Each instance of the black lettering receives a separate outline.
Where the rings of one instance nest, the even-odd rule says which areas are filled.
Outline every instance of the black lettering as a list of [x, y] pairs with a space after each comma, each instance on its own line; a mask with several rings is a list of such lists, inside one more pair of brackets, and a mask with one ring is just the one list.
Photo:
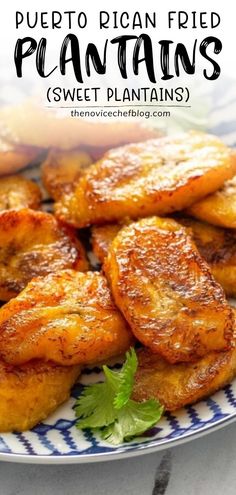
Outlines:
[[107, 29], [110, 27], [107, 25], [109, 21], [109, 16], [108, 12], [104, 11], [100, 11], [99, 16], [99, 25], [100, 29], [106, 28]]
[[163, 75], [161, 78], [163, 80], [168, 80], [174, 77], [171, 73], [170, 75], [169, 62], [169, 57], [170, 45], [173, 44], [173, 41], [169, 40], [163, 40], [158, 43], [161, 45], [160, 59], [161, 67]]
[[33, 29], [36, 25], [38, 20], [38, 14], [39, 13], [35, 12], [34, 23], [33, 21], [31, 25], [30, 22], [30, 14], [31, 13], [27, 12], [27, 25], [28, 27]]
[[118, 64], [122, 78], [127, 79], [126, 57], [127, 40], [128, 41], [132, 39], [137, 39], [137, 36], [129, 36], [123, 35], [125, 36], [120, 36], [115, 38], [111, 40], [111, 44], [119, 43], [118, 44]]
[[[26, 37], [22, 39], [18, 39], [16, 43], [14, 55], [14, 60], [16, 68], [17, 77], [21, 78], [22, 76], [22, 62], [24, 58], [28, 57], [34, 53], [37, 47], [37, 43], [36, 40], [30, 37]], [[30, 45], [24, 53], [23, 51], [23, 45], [30, 43]]]
[[187, 29], [187, 26], [186, 25], [188, 21], [188, 16], [187, 12], [183, 11], [179, 11], [178, 14], [179, 19], [179, 23], [178, 28], [180, 29], [182, 28]]
[[68, 14], [68, 28], [71, 29], [72, 24], [71, 19], [71, 15], [77, 13], [74, 11], [65, 11], [64, 14]]
[[59, 87], [57, 87], [53, 89], [52, 92], [54, 96], [53, 100], [56, 102], [59, 102], [61, 99], [61, 88]]
[[16, 28], [17, 30], [19, 26], [23, 21], [24, 17], [22, 13], [20, 11], [16, 11]]
[[[56, 29], [61, 29], [61, 25], [62, 15], [59, 11], [53, 11], [52, 18], [52, 29], [58, 28]], [[56, 15], [57, 15], [59, 19], [58, 20], [57, 22], [55, 19]]]
[[57, 66], [52, 69], [48, 74], [45, 74], [45, 58], [47, 42], [46, 38], [41, 38], [39, 43], [38, 46], [36, 58], [36, 64], [37, 70], [40, 76], [44, 78], [46, 78], [50, 76], [55, 70], [57, 67]]
[[[211, 27], [214, 28], [218, 27], [219, 23], [220, 25], [221, 19], [218, 13], [215, 12], [211, 12]], [[214, 21], [215, 18], [215, 23]]]
[[201, 43], [199, 49], [200, 52], [203, 57], [211, 63], [213, 67], [213, 71], [211, 75], [208, 75], [208, 74], [205, 68], [203, 71], [204, 77], [209, 80], [216, 80], [219, 76], [221, 71], [220, 67], [217, 62], [210, 57], [207, 53], [207, 49], [209, 45], [213, 43], [214, 45], [214, 54], [218, 54], [221, 52], [222, 48], [222, 44], [220, 40], [218, 38], [210, 36], [211, 37], [206, 37]]
[[[138, 38], [135, 44], [133, 56], [133, 66], [134, 74], [138, 76], [139, 70], [139, 65], [141, 62], [145, 62], [148, 75], [149, 79], [152, 83], [156, 82], [154, 70], [153, 60], [153, 56], [152, 43], [151, 39], [147, 34], [143, 34], [138, 37]], [[140, 49], [143, 44], [144, 52], [144, 56], [143, 58], [139, 58]]]
[[[127, 12], [123, 12], [120, 17], [120, 24], [123, 29], [124, 27], [124, 29], [129, 27], [129, 14]], [[124, 18], [126, 18], [126, 23], [125, 25]]]
[[196, 49], [197, 39], [195, 39], [193, 49], [193, 53], [192, 60], [191, 62], [186, 48], [182, 43], [178, 43], [176, 47], [175, 54], [175, 69], [177, 77], [179, 77], [180, 73], [179, 66], [179, 59], [181, 62], [182, 66], [184, 70], [187, 74], [194, 74], [195, 72], [195, 59]]
[[[72, 34], [68, 34], [65, 38], [62, 44], [60, 55], [60, 70], [62, 75], [66, 75], [66, 64], [70, 62], [72, 62], [73, 67], [75, 76], [77, 81], [81, 83], [83, 83], [83, 81], [81, 69], [80, 54], [79, 43], [77, 38], [76, 35]], [[68, 46], [70, 46], [71, 52], [71, 57], [67, 59], [66, 57], [68, 48]]]
[[90, 58], [96, 72], [99, 74], [105, 74], [106, 72], [106, 60], [107, 46], [108, 40], [106, 40], [104, 48], [103, 58], [103, 62], [102, 62], [98, 52], [97, 48], [93, 43], [89, 43], [86, 51], [85, 60], [86, 72], [89, 77], [91, 73], [90, 68]]

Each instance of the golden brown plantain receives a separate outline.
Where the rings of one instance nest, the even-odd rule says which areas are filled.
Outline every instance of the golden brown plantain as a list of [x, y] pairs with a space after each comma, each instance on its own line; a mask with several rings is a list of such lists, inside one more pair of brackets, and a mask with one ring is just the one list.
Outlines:
[[[209, 224], [186, 217], [176, 217], [177, 222], [187, 227], [201, 255], [207, 262], [210, 267], [211, 271], [217, 282], [221, 284], [227, 296], [236, 297], [236, 232], [232, 229], [225, 229], [216, 227]], [[122, 224], [109, 224], [102, 226], [92, 226], [92, 243], [93, 251], [100, 263], [103, 263], [106, 256], [107, 256], [110, 244], [122, 228]]]
[[80, 366], [65, 367], [56, 365], [53, 363], [45, 363], [38, 361], [32, 361], [17, 367], [7, 364], [2, 361], [0, 363], [0, 432], [17, 431], [24, 431], [32, 428], [38, 423], [43, 420], [57, 408], [62, 403], [68, 399], [70, 394], [70, 390], [80, 373]]
[[0, 136], [0, 176], [7, 175], [15, 172], [25, 167], [32, 161], [36, 159], [40, 152], [40, 150], [34, 147], [28, 146], [24, 146], [16, 143], [12, 143], [4, 138]]
[[171, 364], [156, 354], [151, 353], [148, 349], [141, 350], [138, 354], [139, 367], [136, 374], [133, 392], [133, 398], [138, 401], [146, 400], [151, 398], [158, 399], [167, 411], [172, 411], [193, 403], [212, 394], [229, 383], [234, 377], [236, 373], [236, 350], [234, 347], [232, 350], [224, 352], [212, 352], [202, 358], [194, 363], [187, 363]]
[[210, 193], [216, 191], [225, 181], [236, 173], [236, 155], [217, 138], [203, 133], [190, 132], [186, 134], [181, 134], [174, 137], [167, 137], [136, 144], [132, 144], [107, 152], [102, 159], [87, 170], [80, 179], [73, 193], [64, 195], [56, 205], [55, 211], [57, 216], [64, 221], [78, 227], [83, 227], [93, 224], [100, 224], [123, 219], [127, 217], [134, 218], [142, 217], [154, 214], [162, 215], [183, 209]]
[[18, 142], [28, 146], [36, 146], [42, 148], [57, 148], [67, 150], [82, 146], [90, 148], [104, 147], [108, 149], [125, 143], [136, 142], [157, 136], [157, 131], [151, 129], [137, 122], [124, 122], [120, 121], [108, 122], [101, 122], [94, 123], [88, 120], [73, 118], [69, 116], [62, 116], [61, 110], [55, 112], [28, 101], [19, 106], [5, 107], [0, 111], [0, 135], [6, 136], [9, 140]]
[[113, 303], [106, 279], [98, 273], [92, 272], [82, 273], [71, 270], [67, 270], [43, 277], [39, 277], [31, 281], [23, 292], [0, 309], [0, 355], [7, 362], [14, 364], [20, 364], [36, 358], [53, 361], [62, 365], [84, 364], [101, 362], [109, 358], [124, 353], [130, 346], [133, 341], [132, 335], [124, 319]]
[[42, 195], [40, 189], [36, 183], [23, 177], [18, 175], [11, 176], [0, 178], [0, 210], [19, 209], [28, 207], [32, 209], [39, 209], [42, 198]]
[[88, 265], [83, 246], [77, 238], [73, 230], [57, 221], [51, 214], [29, 209], [23, 209], [21, 210], [12, 210], [0, 212], [0, 300], [8, 300], [12, 297], [16, 296], [27, 284], [34, 277], [40, 275], [45, 275], [51, 272], [66, 268], [72, 268], [83, 271], [88, 270]]
[[[212, 273], [216, 280], [223, 288], [227, 296], [236, 297], [236, 232], [232, 229], [222, 229], [191, 218], [179, 216], [181, 217], [175, 217], [177, 222], [187, 227], [201, 255], [207, 262], [210, 267]], [[120, 224], [108, 224], [103, 226], [93, 226], [91, 230], [93, 234], [91, 238], [93, 251], [100, 263], [103, 263], [108, 253], [109, 247], [111, 243], [123, 226]]]
[[110, 246], [108, 255], [104, 264], [104, 270], [109, 280], [115, 301], [127, 320], [135, 336], [145, 345], [171, 362], [192, 361], [212, 351], [228, 350], [231, 346], [231, 342], [234, 328], [234, 314], [227, 302], [222, 288], [214, 279], [207, 264], [202, 258], [186, 229], [171, 219], [154, 217], [141, 220], [122, 229], [115, 238]]
[[211, 271], [217, 282], [221, 284], [227, 296], [236, 297], [236, 232], [232, 229], [225, 229], [213, 226], [206, 223], [189, 218], [180, 217], [175, 219], [189, 229], [190, 234], [192, 234], [195, 243], [201, 255], [207, 262], [210, 267]]
[[109, 247], [113, 240], [121, 229], [123, 224], [113, 223], [111, 224], [107, 224], [103, 226], [93, 226], [91, 229], [91, 238], [92, 248], [93, 252], [98, 259], [100, 263], [103, 263], [108, 253]]
[[218, 191], [212, 194], [188, 208], [187, 213], [194, 217], [207, 222], [214, 225], [231, 228], [236, 228], [236, 175], [233, 179], [226, 181], [222, 188]]
[[63, 194], [71, 192], [75, 187], [78, 180], [83, 172], [92, 162], [90, 156], [86, 153], [78, 150], [64, 151], [54, 149], [54, 150], [49, 151], [48, 155], [41, 167], [42, 171], [42, 177], [43, 183], [49, 194], [53, 199], [58, 200], [61, 196]]

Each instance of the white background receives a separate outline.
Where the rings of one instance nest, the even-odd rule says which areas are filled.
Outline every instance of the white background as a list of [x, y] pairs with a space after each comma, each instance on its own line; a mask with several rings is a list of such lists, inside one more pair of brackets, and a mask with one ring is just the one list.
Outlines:
[[[108, 0], [102, 1], [87, 0], [83, 2], [72, 0], [67, 1], [57, 0], [34, 2], [27, 0], [23, 0], [16, 2], [2, 2], [0, 21], [1, 51], [0, 55], [1, 77], [2, 84], [11, 84], [11, 102], [17, 101], [23, 88], [23, 94], [39, 93], [44, 101], [45, 93], [44, 87], [50, 84], [60, 84], [66, 86], [79, 86], [70, 68], [65, 78], [61, 76], [59, 71], [55, 71], [50, 78], [44, 79], [40, 78], [36, 71], [34, 54], [23, 62], [23, 79], [17, 79], [14, 63], [14, 47], [18, 37], [33, 36], [38, 42], [41, 36], [48, 38], [48, 44], [46, 58], [46, 65], [49, 70], [58, 63], [61, 44], [64, 37], [71, 31], [80, 39], [82, 65], [84, 69], [83, 56], [86, 43], [90, 41], [95, 43], [101, 51], [106, 37], [111, 38], [124, 34], [139, 34], [146, 30], [118, 29], [112, 29], [99, 31], [98, 24], [98, 10], [107, 10], [112, 13], [115, 9], [119, 12], [128, 10], [132, 18], [132, 12], [139, 11], [140, 13], [157, 11], [158, 27], [147, 32], [153, 39], [154, 49], [158, 58], [158, 41], [162, 39], [171, 39], [175, 42], [184, 42], [190, 51], [195, 37], [200, 41], [207, 36], [212, 35], [221, 39], [223, 44], [223, 52], [216, 57], [220, 64], [222, 72], [218, 81], [207, 81], [202, 74], [202, 66], [211, 67], [197, 52], [196, 63], [196, 76], [190, 76], [181, 70], [181, 77], [172, 79], [169, 84], [173, 86], [186, 85], [193, 87], [194, 97], [198, 86], [205, 86], [208, 90], [228, 78], [236, 78], [235, 59], [235, 20], [236, 8], [234, 2], [224, 2], [217, 0], [199, 0], [198, 2], [166, 0], [162, 2], [151, 0], [141, 1], [133, 3], [122, 0], [114, 2]], [[68, 10], [85, 11], [88, 17], [88, 25], [86, 29], [75, 28], [69, 31], [65, 21], [61, 29], [43, 29], [39, 27], [30, 30], [24, 22], [17, 31], [15, 27], [15, 10], [27, 12], [58, 10], [62, 12]], [[221, 15], [221, 25], [215, 29], [184, 29], [178, 30], [177, 26], [171, 30], [167, 30], [167, 12], [176, 9], [189, 11], [191, 20], [191, 10], [217, 12]], [[116, 46], [109, 45], [107, 72], [106, 76], [97, 75], [94, 70], [91, 79], [85, 77], [85, 85], [98, 85], [139, 86], [149, 83], [144, 65], [138, 77], [134, 77], [130, 68], [128, 81], [122, 80], [116, 62]], [[167, 83], [160, 79], [161, 73], [157, 74], [157, 85], [162, 86]], [[132, 50], [128, 49], [128, 59], [130, 59]], [[155, 66], [158, 70], [159, 64], [158, 59]], [[48, 20], [50, 25], [50, 14]]]

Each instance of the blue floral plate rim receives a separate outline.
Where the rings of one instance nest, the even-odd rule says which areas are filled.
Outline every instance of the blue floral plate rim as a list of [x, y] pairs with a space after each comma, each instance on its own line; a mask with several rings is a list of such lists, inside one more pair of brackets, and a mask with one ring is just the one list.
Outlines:
[[33, 455], [14, 453], [0, 453], [0, 461], [11, 462], [35, 464], [79, 464], [119, 460], [146, 454], [149, 454], [184, 444], [214, 432], [232, 424], [236, 419], [236, 411], [229, 416], [229, 417], [221, 419], [210, 426], [208, 425], [194, 433], [191, 431], [179, 438], [152, 442], [149, 443], [139, 444], [138, 449], [136, 445], [128, 448], [117, 448], [112, 452], [107, 452], [79, 455], [62, 455], [58, 456], [54, 455]]
[[89, 382], [99, 379], [99, 370], [83, 374], [81, 382], [75, 385], [70, 400], [65, 404], [53, 415], [30, 431], [19, 433], [8, 433], [0, 435], [0, 461], [47, 464], [62, 464], [85, 463], [122, 459], [155, 452], [176, 446], [201, 437], [233, 423], [236, 419], [236, 380], [213, 395], [191, 406], [187, 406], [174, 413], [166, 413], [157, 425], [141, 437], [134, 439], [130, 443], [126, 443], [119, 446], [113, 446], [103, 441], [89, 431], [78, 431], [75, 426], [74, 406], [76, 397], [80, 394], [85, 380]]

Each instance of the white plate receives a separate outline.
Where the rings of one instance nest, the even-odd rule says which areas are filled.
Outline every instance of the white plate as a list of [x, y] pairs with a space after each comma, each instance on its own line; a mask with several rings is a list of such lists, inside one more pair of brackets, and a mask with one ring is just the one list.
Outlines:
[[[236, 419], [236, 379], [234, 382], [209, 398], [200, 402], [193, 406], [186, 407], [173, 414], [166, 414], [156, 426], [142, 437], [118, 447], [114, 447], [88, 431], [84, 432], [77, 430], [75, 426], [75, 416], [73, 408], [75, 399], [82, 390], [82, 385], [78, 384], [74, 387], [71, 399], [65, 405], [61, 407], [43, 423], [40, 424], [30, 431], [22, 433], [8, 433], [0, 435], [0, 460], [19, 462], [44, 463], [81, 463], [116, 459], [148, 453], [174, 446], [211, 432], [230, 423]], [[99, 370], [95, 369], [82, 375], [81, 381], [86, 384], [101, 380]]]

